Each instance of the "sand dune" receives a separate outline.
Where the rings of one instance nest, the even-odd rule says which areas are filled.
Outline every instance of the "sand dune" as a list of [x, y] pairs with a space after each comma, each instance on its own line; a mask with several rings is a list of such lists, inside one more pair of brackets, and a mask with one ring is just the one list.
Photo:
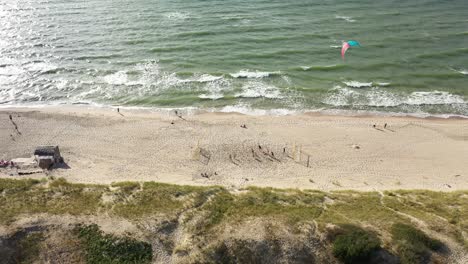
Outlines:
[[[370, 190], [405, 189], [455, 190], [468, 188], [468, 121], [463, 119], [424, 119], [396, 117], [350, 117], [309, 114], [290, 116], [248, 116], [237, 114], [203, 113], [192, 115], [183, 115], [184, 119], [179, 118], [173, 113], [156, 113], [140, 110], [121, 110], [122, 116], [112, 109], [60, 108], [51, 107], [36, 109], [4, 109], [0, 111], [0, 160], [31, 156], [35, 146], [46, 144], [58, 144], [65, 159], [70, 168], [51, 171], [49, 175], [63, 177], [72, 182], [107, 183], [118, 181], [156, 181], [180, 184], [203, 185], [220, 185], [235, 189], [250, 185], [289, 188], [301, 188], [327, 190], [345, 189]], [[2, 169], [0, 173], [1, 177], [25, 177], [9, 175], [9, 171]], [[9, 118], [10, 112], [17, 127], [17, 131]], [[33, 177], [43, 177], [45, 174], [34, 174]], [[388, 123], [387, 129], [383, 128], [383, 123]], [[241, 128], [244, 123], [247, 128]]]

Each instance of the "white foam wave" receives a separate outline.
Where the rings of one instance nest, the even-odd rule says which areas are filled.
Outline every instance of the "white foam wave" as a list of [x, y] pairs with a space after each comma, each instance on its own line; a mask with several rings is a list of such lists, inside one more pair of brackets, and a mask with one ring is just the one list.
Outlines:
[[211, 80], [210, 82], [206, 83], [205, 89], [206, 89], [208, 93], [202, 94], [197, 97], [200, 97], [198, 98], [215, 100], [220, 99], [224, 97], [223, 91], [226, 91], [231, 89], [231, 82], [228, 80], [221, 77], [216, 79], [212, 78], [211, 77], [216, 77], [214, 76], [209, 77], [205, 77]]
[[468, 70], [459, 70], [456, 72], [458, 72], [464, 75], [468, 75]]
[[106, 83], [113, 85], [123, 85], [127, 84], [128, 80], [128, 76], [126, 72], [124, 71], [118, 71], [118, 72], [108, 75], [104, 76], [103, 79]]
[[277, 87], [258, 81], [251, 81], [247, 83], [242, 87], [243, 91], [235, 95], [236, 97], [247, 98], [268, 98], [272, 99], [276, 98], [280, 98], [284, 97], [282, 96], [280, 91]]
[[340, 45], [330, 45], [331, 48], [342, 48], [342, 46]]
[[57, 66], [54, 65], [49, 63], [43, 62], [39, 62], [35, 63], [32, 63], [25, 66], [26, 70], [30, 72], [45, 72], [50, 71], [57, 70]]
[[230, 76], [232, 76], [234, 78], [263, 78], [268, 77], [272, 75], [276, 75], [281, 73], [279, 72], [266, 72], [256, 71], [242, 70], [237, 73], [231, 73]]
[[210, 82], [212, 82], [217, 81], [222, 79], [224, 77], [220, 76], [214, 76], [207, 74], [202, 74], [202, 75], [192, 81], [203, 83]]
[[461, 96], [455, 95], [448, 92], [442, 91], [433, 91], [431, 92], [413, 92], [407, 99], [404, 103], [411, 105], [434, 105], [455, 104], [464, 104], [465, 102]]
[[218, 100], [219, 99], [224, 98], [224, 95], [220, 93], [214, 93], [210, 94], [202, 94], [198, 96], [199, 98], [204, 99]]
[[169, 19], [174, 20], [185, 20], [189, 18], [190, 17], [189, 13], [183, 12], [169, 12], [171, 13], [166, 13], [164, 16]]
[[391, 86], [390, 85], [392, 84], [388, 82], [377, 82], [376, 84], [381, 87]]
[[366, 82], [350, 81], [344, 81], [343, 83], [347, 85], [349, 87], [355, 88], [372, 87], [373, 82]]
[[336, 15], [335, 18], [344, 20], [348, 22], [352, 22], [350, 23], [357, 21], [352, 18], [353, 17], [345, 16]]
[[300, 68], [304, 70], [305, 71], [311, 69], [311, 67], [309, 66], [301, 66]]
[[11, 76], [16, 75], [20, 75], [26, 72], [25, 71], [23, 68], [11, 65], [3, 67], [0, 67], [0, 75]]
[[247, 115], [259, 116], [270, 115], [280, 116], [296, 114], [299, 112], [294, 110], [288, 109], [262, 109], [252, 108], [252, 107], [245, 104], [238, 104], [236, 105], [226, 106], [219, 110], [214, 109], [214, 111], [217, 111], [225, 113], [239, 113]]
[[357, 106], [390, 107], [394, 107], [404, 105], [411, 105], [415, 106], [424, 105], [439, 105], [462, 104], [466, 103], [461, 96], [451, 94], [447, 92], [434, 91], [430, 92], [414, 92], [408, 95], [399, 95], [376, 87], [369, 90], [356, 90], [345, 87], [337, 86], [329, 96], [322, 100], [323, 103], [334, 106]]

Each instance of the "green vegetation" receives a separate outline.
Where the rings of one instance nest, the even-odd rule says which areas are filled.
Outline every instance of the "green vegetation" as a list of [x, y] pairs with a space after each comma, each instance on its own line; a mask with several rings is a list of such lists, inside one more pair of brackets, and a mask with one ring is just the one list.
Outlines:
[[87, 226], [78, 226], [75, 230], [84, 245], [86, 253], [86, 259], [88, 264], [102, 264], [111, 263], [115, 264], [146, 263], [150, 263], [152, 259], [152, 246], [148, 243], [139, 241], [126, 237], [116, 237], [109, 234], [105, 234], [99, 229], [97, 225], [91, 225]]
[[121, 182], [113, 183], [112, 182], [111, 187], [119, 188], [120, 191], [126, 194], [130, 194], [140, 188], [140, 184], [137, 182], [131, 182], [125, 181], [127, 182]]
[[410, 225], [399, 223], [395, 223], [392, 227], [391, 231], [393, 244], [396, 246], [398, 254], [400, 257], [402, 264], [423, 263], [427, 262], [430, 256], [430, 251], [434, 251], [439, 250], [444, 246], [441, 242], [428, 236], [423, 232]]
[[16, 258], [19, 263], [23, 263], [25, 264], [29, 263], [33, 263], [36, 261], [40, 251], [40, 243], [44, 238], [42, 233], [36, 232], [28, 234], [20, 240], [18, 242], [18, 247], [17, 258]]
[[447, 234], [463, 245], [468, 249], [468, 241], [463, 237], [462, 233], [468, 231], [468, 192], [464, 191], [452, 192], [437, 192], [418, 190], [412, 191], [405, 191], [387, 192], [388, 196], [385, 197], [385, 204], [390, 208], [399, 212], [407, 214], [422, 220], [427, 224], [429, 229], [439, 232]]
[[[326, 192], [306, 190], [263, 188], [250, 187], [233, 193], [220, 186], [201, 187], [191, 186], [181, 186], [151, 182], [140, 183], [124, 182], [109, 185], [70, 184], [63, 179], [51, 180], [22, 180], [0, 179], [0, 224], [7, 225], [24, 215], [44, 213], [55, 215], [107, 215], [111, 217], [120, 217], [139, 223], [147, 219], [164, 218], [168, 223], [191, 224], [185, 227], [196, 236], [209, 238], [214, 237], [226, 226], [240, 224], [250, 219], [272, 220], [300, 234], [302, 226], [318, 226], [317, 232], [326, 233], [329, 225], [340, 227], [341, 233], [331, 240], [334, 255], [348, 263], [367, 258], [372, 252], [381, 246], [392, 254], [398, 254], [406, 264], [430, 257], [430, 253], [443, 245], [439, 242], [431, 239], [421, 231], [412, 227], [415, 220], [420, 221], [429, 229], [467, 249], [468, 217], [468, 191], [450, 192], [415, 191], [369, 192], [344, 191]], [[101, 247], [99, 236], [112, 239], [95, 229], [85, 228], [89, 234], [83, 236], [92, 245]]]
[[345, 224], [340, 226], [340, 230], [339, 234], [335, 237], [333, 244], [333, 253], [337, 258], [341, 260], [345, 263], [364, 263], [369, 260], [371, 254], [380, 248], [381, 242], [379, 238], [373, 233], [365, 230], [357, 226]]
[[58, 214], [86, 215], [96, 213], [100, 203], [100, 198], [103, 191], [108, 189], [104, 186], [75, 184], [71, 184], [62, 179], [50, 182], [48, 187], [44, 182], [33, 180], [22, 180], [0, 179], [0, 190], [3, 194], [0, 198], [0, 223], [5, 223], [11, 221], [17, 216], [23, 214], [45, 213]]
[[[125, 218], [134, 219], [157, 214], [175, 214], [183, 210], [185, 205], [191, 203], [196, 198], [202, 196], [204, 192], [210, 191], [212, 189], [217, 189], [217, 187], [205, 188], [207, 187], [183, 186], [179, 186], [167, 184], [151, 182], [145, 182], [141, 191], [135, 191], [134, 190], [132, 200], [116, 204], [114, 208], [114, 213]], [[126, 183], [126, 187], [130, 184]], [[125, 195], [125, 187], [123, 191]]]
[[209, 212], [207, 218], [207, 222], [206, 227], [211, 227], [227, 219], [231, 221], [238, 221], [250, 217], [262, 217], [271, 216], [288, 221], [290, 223], [296, 223], [317, 218], [321, 214], [322, 209], [319, 205], [323, 202], [324, 194], [320, 192], [289, 190], [278, 190], [270, 188], [263, 188], [249, 187], [246, 192], [238, 195], [234, 195], [225, 190], [219, 191], [215, 197], [202, 208]]

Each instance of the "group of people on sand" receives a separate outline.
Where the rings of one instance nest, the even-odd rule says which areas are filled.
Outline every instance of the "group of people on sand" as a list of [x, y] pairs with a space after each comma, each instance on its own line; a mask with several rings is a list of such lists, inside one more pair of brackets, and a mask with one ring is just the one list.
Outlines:
[[[387, 123], [385, 123], [383, 127], [385, 130], [387, 127]], [[375, 124], [373, 124], [373, 128], [376, 128], [378, 126]]]
[[3, 160], [0, 160], [0, 167], [5, 168], [9, 166], [14, 167], [15, 163], [14, 165], [14, 162], [5, 160], [1, 159]]

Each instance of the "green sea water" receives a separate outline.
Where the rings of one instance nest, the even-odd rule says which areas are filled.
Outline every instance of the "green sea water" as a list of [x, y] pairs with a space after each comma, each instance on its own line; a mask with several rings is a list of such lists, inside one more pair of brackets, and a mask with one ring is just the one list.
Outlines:
[[[164, 108], [214, 109], [224, 111], [287, 113], [295, 111], [329, 111], [342, 110], [432, 115], [468, 115], [468, 0], [322, 0], [294, 0], [290, 1], [266, 0], [90, 0], [0, 0], [0, 106], [25, 105], [80, 104]], [[363, 47], [351, 48], [343, 61], [340, 55], [342, 41], [357, 39]]]

